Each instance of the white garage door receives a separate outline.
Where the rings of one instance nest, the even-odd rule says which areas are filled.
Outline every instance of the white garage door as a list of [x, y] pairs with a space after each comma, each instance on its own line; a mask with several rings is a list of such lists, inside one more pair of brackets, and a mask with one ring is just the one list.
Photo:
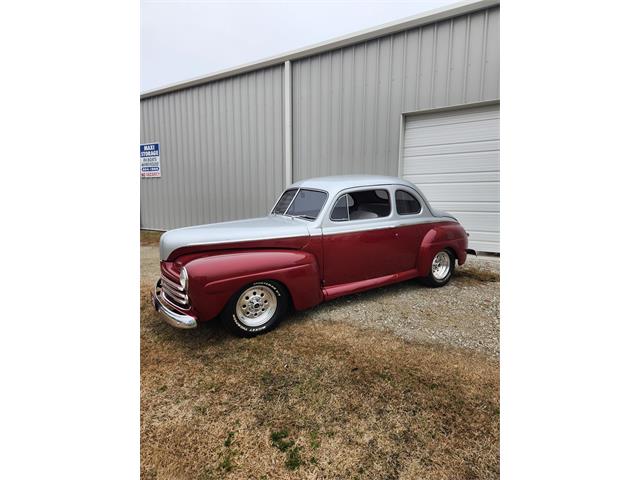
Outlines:
[[469, 234], [469, 248], [486, 252], [499, 252], [499, 105], [488, 106], [412, 116], [406, 117], [402, 168], [401, 175], [418, 186], [435, 209], [447, 211], [457, 217]]

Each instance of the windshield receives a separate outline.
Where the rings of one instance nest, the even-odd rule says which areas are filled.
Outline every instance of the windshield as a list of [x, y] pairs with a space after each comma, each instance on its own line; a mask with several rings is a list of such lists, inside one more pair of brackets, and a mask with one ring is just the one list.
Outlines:
[[303, 189], [291, 189], [284, 192], [280, 199], [272, 211], [273, 214], [277, 214], [297, 217], [309, 220], [315, 220], [327, 199], [327, 193], [322, 191]]
[[283, 215], [286, 211], [290, 204], [298, 189], [291, 189], [285, 191], [282, 195], [277, 203], [273, 209], [272, 214], [278, 214]]

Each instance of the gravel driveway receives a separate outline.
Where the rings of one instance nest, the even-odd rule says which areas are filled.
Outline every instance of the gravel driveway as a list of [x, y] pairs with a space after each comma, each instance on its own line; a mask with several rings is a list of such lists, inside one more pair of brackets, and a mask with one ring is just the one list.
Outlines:
[[[465, 265], [456, 269], [454, 277], [446, 287], [434, 289], [425, 287], [417, 281], [410, 281], [340, 298], [306, 311], [294, 314], [288, 321], [325, 322], [329, 321], [344, 322], [367, 329], [385, 330], [407, 340], [423, 343], [436, 343], [471, 349], [496, 357], [499, 355], [499, 296], [500, 292], [499, 271], [499, 259], [492, 257], [476, 257], [470, 255]], [[142, 246], [141, 251], [141, 269], [142, 281], [149, 284], [156, 279], [159, 271], [157, 246]]]

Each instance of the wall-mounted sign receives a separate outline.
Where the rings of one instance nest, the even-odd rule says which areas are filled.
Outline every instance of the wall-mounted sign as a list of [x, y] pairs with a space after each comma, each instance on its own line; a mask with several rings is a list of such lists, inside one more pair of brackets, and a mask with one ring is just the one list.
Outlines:
[[140, 173], [142, 178], [161, 177], [160, 156], [160, 148], [159, 143], [140, 144]]

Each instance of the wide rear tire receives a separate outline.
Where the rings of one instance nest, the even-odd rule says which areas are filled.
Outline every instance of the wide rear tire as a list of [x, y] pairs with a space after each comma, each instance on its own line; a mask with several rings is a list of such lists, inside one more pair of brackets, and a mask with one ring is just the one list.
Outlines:
[[423, 283], [428, 286], [434, 288], [438, 288], [447, 284], [450, 280], [455, 270], [455, 257], [449, 250], [441, 250], [435, 255], [428, 272], [427, 276], [422, 278]]

